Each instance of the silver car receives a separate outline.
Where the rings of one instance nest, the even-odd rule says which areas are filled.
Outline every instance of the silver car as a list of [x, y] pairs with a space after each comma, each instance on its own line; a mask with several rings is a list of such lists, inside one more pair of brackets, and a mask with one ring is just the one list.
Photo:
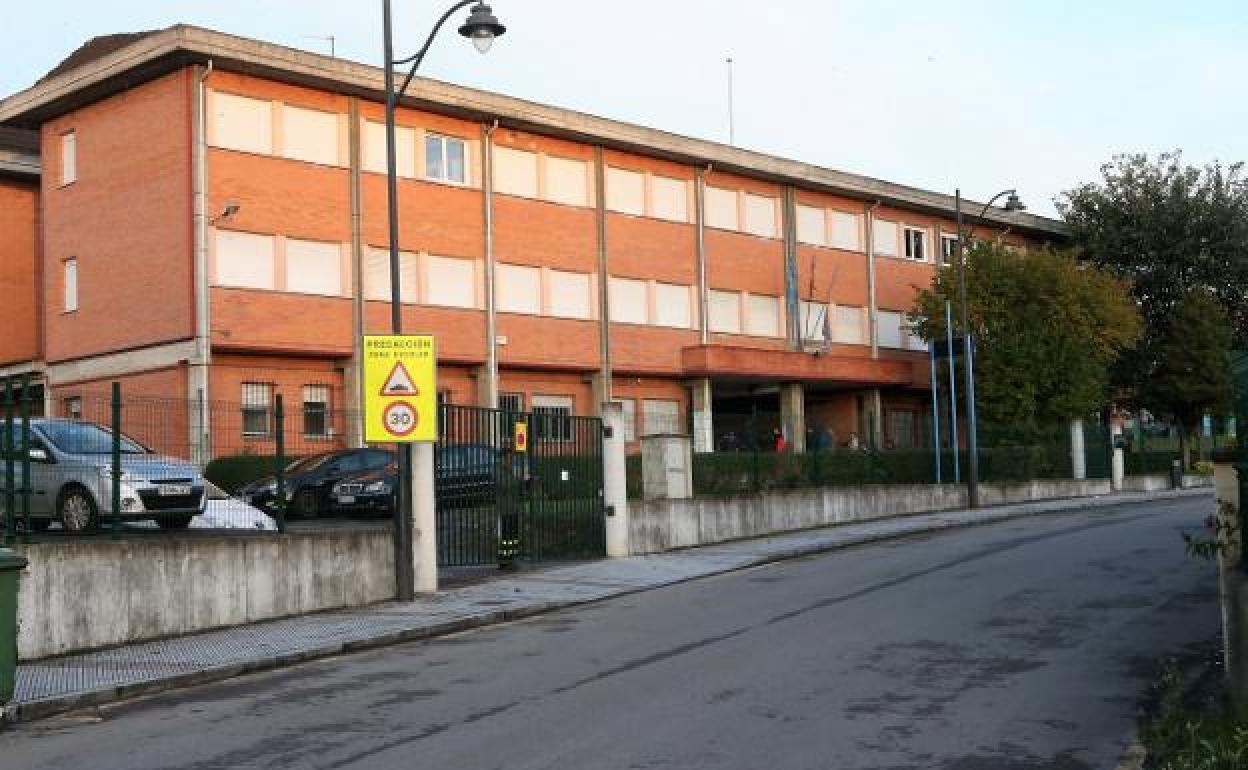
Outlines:
[[[37, 529], [45, 529], [56, 520], [66, 532], [85, 532], [96, 528], [102, 518], [112, 516], [112, 431], [93, 423], [73, 420], [40, 418], [30, 420], [31, 524]], [[193, 517], [204, 512], [206, 504], [205, 480], [195, 466], [185, 461], [158, 455], [123, 435], [120, 440], [120, 517], [128, 520], [153, 519], [164, 529], [185, 529]], [[14, 446], [20, 446], [20, 435], [14, 435]]]

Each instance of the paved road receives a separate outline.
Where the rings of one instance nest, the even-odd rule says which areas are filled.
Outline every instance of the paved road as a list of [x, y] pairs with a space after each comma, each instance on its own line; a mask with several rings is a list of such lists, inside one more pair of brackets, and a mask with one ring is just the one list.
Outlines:
[[459, 636], [334, 659], [107, 708], [100, 712], [16, 726], [0, 734], [0, 769], [52, 768], [222, 770], [240, 768], [508, 768], [742, 768], [1057, 770], [1111, 767], [1132, 733], [1136, 699], [1157, 657], [1213, 638], [1217, 627], [1212, 568], [1184, 557], [1179, 533], [1197, 528], [1210, 503], [1200, 497], [1020, 520], [857, 548], [706, 579]]

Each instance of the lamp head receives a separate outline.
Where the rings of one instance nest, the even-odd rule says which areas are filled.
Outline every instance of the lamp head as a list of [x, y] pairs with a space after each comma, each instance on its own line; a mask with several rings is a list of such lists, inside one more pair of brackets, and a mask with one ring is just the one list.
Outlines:
[[1016, 191], [1011, 191], [1004, 205], [1004, 210], [1012, 212], [1022, 211], [1027, 208], [1019, 198]]
[[464, 24], [460, 26], [458, 31], [462, 36], [471, 39], [477, 50], [483, 54], [489, 50], [495, 38], [505, 34], [506, 28], [493, 14], [490, 6], [483, 2], [478, 2], [471, 8], [471, 12]]

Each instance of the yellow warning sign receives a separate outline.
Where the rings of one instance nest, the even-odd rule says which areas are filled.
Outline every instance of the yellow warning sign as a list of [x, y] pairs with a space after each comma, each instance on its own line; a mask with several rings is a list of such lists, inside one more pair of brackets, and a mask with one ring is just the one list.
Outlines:
[[523, 453], [527, 452], [528, 442], [528, 423], [523, 421], [519, 421], [514, 424], [514, 434], [513, 449], [518, 453]]
[[431, 442], [437, 439], [436, 348], [433, 335], [365, 335], [363, 348], [365, 411], [365, 440], [369, 442]]

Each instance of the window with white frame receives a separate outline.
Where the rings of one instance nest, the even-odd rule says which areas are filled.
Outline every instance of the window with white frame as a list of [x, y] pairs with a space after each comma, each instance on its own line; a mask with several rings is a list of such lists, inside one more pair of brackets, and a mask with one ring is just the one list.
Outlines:
[[275, 289], [275, 240], [273, 236], [225, 230], [217, 230], [215, 236], [215, 271], [216, 285], [220, 286], [242, 288]]
[[[371, 248], [365, 253], [364, 276], [364, 299], [387, 302], [391, 300], [390, 265], [390, 255], [388, 249]], [[418, 298], [418, 258], [416, 254], [408, 252], [400, 252], [400, 298], [402, 303], [415, 303]]]
[[776, 237], [776, 199], [769, 197], [746, 193], [745, 198], [745, 231], [754, 235], [771, 238]]
[[584, 273], [550, 270], [547, 275], [549, 313], [553, 316], [566, 318], [583, 319], [591, 318], [590, 276]]
[[835, 342], [847, 344], [865, 344], [867, 339], [864, 309], [858, 306], [836, 305], [834, 313], [833, 336]]
[[731, 230], [738, 230], [738, 191], [706, 186], [704, 190], [705, 224], [710, 227]]
[[711, 331], [721, 333], [740, 334], [742, 329], [741, 293], [733, 291], [709, 290], [708, 297], [709, 327]]
[[306, 438], [324, 438], [330, 436], [330, 389], [328, 385], [320, 384], [304, 385], [302, 389], [303, 405], [303, 433]]
[[683, 427], [680, 417], [680, 402], [675, 400], [657, 399], [644, 399], [642, 403], [643, 410], [642, 419], [642, 427], [643, 435], [668, 434], [683, 433]]
[[572, 439], [573, 429], [571, 417], [573, 413], [574, 399], [570, 396], [535, 395], [532, 400], [533, 406], [534, 438], [559, 441], [568, 441]]
[[693, 319], [690, 286], [656, 283], [654, 287], [655, 293], [655, 313], [654, 324], [661, 326], [690, 329], [693, 325]]
[[801, 336], [803, 340], [820, 342], [824, 341], [831, 326], [831, 320], [828, 316], [829, 306], [823, 303], [806, 301], [801, 301], [800, 305], [801, 311]]
[[798, 204], [796, 208], [796, 234], [798, 241], [811, 245], [822, 246], [826, 244], [825, 227], [825, 210], [821, 208]]
[[776, 337], [781, 335], [781, 319], [780, 298], [763, 295], [751, 295], [748, 302], [747, 333], [751, 335]]
[[431, 256], [427, 257], [427, 279], [424, 304], [448, 307], [473, 308], [477, 306], [475, 265], [472, 260], [452, 257]]
[[[363, 138], [362, 167], [365, 171], [383, 174], [387, 173], [387, 149], [385, 124], [364, 120]], [[396, 165], [398, 177], [416, 178], [416, 130], [407, 127], [396, 126]]]
[[541, 277], [540, 268], [506, 264], [498, 264], [496, 272], [497, 307], [500, 312], [518, 313], [536, 315], [541, 314]]
[[67, 185], [76, 181], [77, 177], [76, 148], [76, 132], [71, 131], [61, 135], [61, 185]]
[[213, 122], [213, 145], [221, 148], [261, 154], [272, 154], [273, 146], [272, 102], [218, 92], [213, 95], [212, 102], [214, 107]]
[[908, 258], [917, 261], [928, 261], [927, 239], [929, 234], [925, 228], [907, 227], [904, 230], [904, 255]]
[[657, 175], [652, 175], [651, 180], [651, 209], [654, 217], [670, 221], [683, 222], [688, 222], [688, 187], [686, 181]]
[[425, 134], [425, 175], [427, 179], [450, 182], [465, 185], [468, 177], [466, 143], [463, 139], [435, 134]]
[[956, 234], [942, 233], [940, 237], [941, 245], [941, 265], [951, 265], [956, 263], [957, 257], [957, 252], [958, 238]]
[[499, 193], [532, 198], [536, 198], [538, 191], [538, 157], [535, 153], [496, 145], [493, 151], [493, 173], [494, 189]]
[[895, 311], [881, 310], [877, 314], [877, 323], [878, 345], [883, 348], [900, 349], [905, 347], [903, 339], [903, 314]]
[[553, 202], [576, 206], [586, 206], [589, 202], [588, 177], [588, 165], [585, 161], [551, 156], [547, 156], [544, 163], [545, 175], [544, 198]]
[[834, 248], [852, 251], [862, 251], [860, 215], [834, 210], [830, 213], [831, 235], [831, 244]]
[[264, 437], [269, 435], [271, 428], [272, 396], [273, 386], [268, 383], [243, 382], [242, 387], [242, 400], [241, 404], [242, 422], [242, 432], [244, 436]]
[[873, 245], [875, 254], [883, 256], [898, 256], [898, 223], [876, 218], [873, 223]]
[[79, 306], [78, 279], [78, 263], [76, 258], [69, 258], [64, 261], [63, 268], [63, 292], [63, 307], [65, 312], [73, 312], [78, 310]]
[[643, 173], [611, 167], [606, 168], [606, 208], [612, 211], [641, 217], [645, 212], [645, 179]]
[[636, 400], [625, 398], [623, 399], [613, 399], [614, 403], [620, 404], [622, 409], [624, 432], [623, 439], [626, 443], [635, 441], [637, 437], [636, 428]]
[[332, 296], [343, 295], [342, 276], [342, 249], [340, 244], [292, 239], [288, 238], [286, 242], [286, 290], [291, 292]]
[[641, 280], [611, 277], [609, 283], [610, 320], [614, 322], [641, 324], [648, 323], [649, 317], [646, 281]]
[[282, 111], [283, 156], [287, 158], [326, 165], [336, 165], [339, 161], [339, 118], [336, 114], [283, 104]]

